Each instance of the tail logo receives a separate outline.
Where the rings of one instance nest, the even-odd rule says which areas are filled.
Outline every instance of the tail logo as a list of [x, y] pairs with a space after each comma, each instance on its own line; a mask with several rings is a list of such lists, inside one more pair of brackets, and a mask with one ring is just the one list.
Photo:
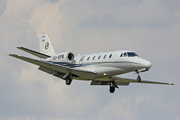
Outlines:
[[48, 41], [45, 45], [45, 46], [46, 51], [49, 47], [49, 45]]

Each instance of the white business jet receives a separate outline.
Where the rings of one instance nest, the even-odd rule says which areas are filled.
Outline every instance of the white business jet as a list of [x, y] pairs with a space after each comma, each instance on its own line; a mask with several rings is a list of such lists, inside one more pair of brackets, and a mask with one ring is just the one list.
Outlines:
[[[56, 55], [54, 51], [48, 36], [46, 33], [42, 33], [44, 34], [40, 34], [39, 43], [40, 41], [40, 52], [38, 52], [22, 47], [16, 47], [19, 49], [29, 53], [36, 56], [40, 58], [40, 60], [32, 59], [33, 58], [24, 57], [20, 55], [10, 54], [10, 56], [26, 61], [39, 66], [39, 68], [38, 69], [47, 73], [51, 74], [64, 80], [65, 80], [66, 84], [70, 85], [73, 79], [91, 81], [91, 85], [110, 85], [110, 90], [109, 88], [110, 93], [114, 93], [116, 87], [118, 89], [118, 85], [122, 85], [127, 86], [131, 83], [139, 83], [156, 84], [175, 85], [172, 83], [168, 83], [149, 81], [142, 80], [139, 74], [140, 72], [144, 72], [149, 70], [151, 66], [150, 62], [138, 56], [135, 52], [131, 51], [124, 50], [111, 52], [98, 53], [82, 55], [75, 56], [72, 52], [68, 52], [57, 54]], [[137, 75], [137, 79], [131, 79], [121, 78], [117, 76], [123, 74], [128, 73], [131, 72], [135, 72]]]

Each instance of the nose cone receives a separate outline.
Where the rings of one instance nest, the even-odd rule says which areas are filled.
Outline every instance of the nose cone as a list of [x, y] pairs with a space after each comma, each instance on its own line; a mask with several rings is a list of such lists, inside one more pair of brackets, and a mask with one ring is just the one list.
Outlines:
[[144, 67], [149, 69], [152, 65], [149, 61], [145, 60], [144, 59], [143, 64]]

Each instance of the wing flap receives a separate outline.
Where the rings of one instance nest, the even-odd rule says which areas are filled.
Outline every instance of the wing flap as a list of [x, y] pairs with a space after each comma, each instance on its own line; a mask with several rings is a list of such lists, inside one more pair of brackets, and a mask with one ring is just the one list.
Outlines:
[[21, 47], [16, 47], [19, 49], [29, 53], [35, 56], [42, 58], [47, 58], [51, 56], [44, 54], [31, 50], [27, 48]]
[[[92, 80], [91, 84], [89, 85], [110, 85], [110, 81], [100, 81]], [[127, 86], [129, 85], [129, 82], [116, 82], [116, 85], [120, 85]]]

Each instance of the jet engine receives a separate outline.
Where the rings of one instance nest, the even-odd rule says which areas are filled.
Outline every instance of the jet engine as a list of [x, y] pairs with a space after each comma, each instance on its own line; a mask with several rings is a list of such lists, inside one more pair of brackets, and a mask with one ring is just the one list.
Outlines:
[[51, 62], [57, 62], [61, 64], [65, 64], [74, 62], [74, 54], [71, 52], [66, 52], [64, 53], [56, 54], [56, 55], [51, 57]]

